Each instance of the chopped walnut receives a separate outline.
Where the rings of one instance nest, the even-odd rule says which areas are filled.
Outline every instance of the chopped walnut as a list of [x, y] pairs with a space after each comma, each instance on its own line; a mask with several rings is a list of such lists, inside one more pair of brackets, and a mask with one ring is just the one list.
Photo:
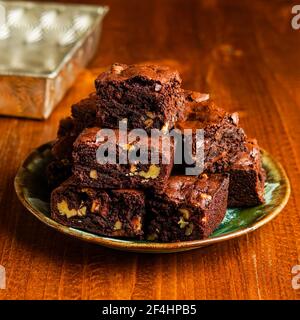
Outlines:
[[147, 111], [146, 114], [148, 118], [153, 119], [155, 118], [155, 114], [153, 112]]
[[146, 127], [147, 128], [151, 127], [153, 124], [153, 120], [152, 119], [148, 119], [144, 121], [144, 123]]
[[165, 135], [168, 131], [169, 129], [169, 124], [170, 123], [166, 122], [161, 129], [161, 130]]
[[201, 193], [200, 196], [201, 198], [209, 201], [212, 200], [212, 196], [205, 193]]
[[117, 220], [114, 225], [114, 230], [121, 230], [122, 228], [122, 222], [119, 220]]
[[194, 101], [199, 103], [202, 102], [209, 100], [210, 96], [209, 94], [194, 92], [191, 95], [191, 97]]
[[95, 179], [99, 178], [98, 177], [97, 171], [93, 169], [90, 171], [89, 177], [90, 175], [90, 178]]
[[140, 173], [138, 174], [146, 179], [155, 179], [159, 176], [160, 170], [161, 169], [157, 166], [153, 164], [151, 164], [147, 172], [143, 171], [139, 172]]
[[230, 117], [232, 121], [233, 124], [238, 125], [239, 121], [239, 116], [237, 112], [235, 112], [231, 114]]
[[78, 216], [85, 216], [86, 214], [86, 210], [87, 210], [86, 206], [81, 206], [78, 210]]
[[189, 226], [189, 222], [187, 222], [182, 218], [184, 217], [180, 217], [180, 221], [179, 219], [178, 223], [180, 227], [180, 229], [184, 229], [188, 224]]
[[155, 91], [158, 92], [161, 90], [162, 86], [163, 85], [157, 84], [155, 86]]
[[117, 74], [121, 74], [124, 69], [123, 66], [117, 64], [113, 64], [111, 68], [111, 72]]
[[130, 172], [133, 173], [137, 171], [137, 166], [133, 164], [130, 166]]
[[86, 215], [86, 208], [85, 206], [81, 207], [77, 210], [78, 209], [69, 209], [68, 204], [65, 200], [60, 201], [62, 202], [57, 203], [57, 208], [59, 212], [61, 215], [65, 215], [68, 219], [73, 217], [75, 216], [79, 216], [81, 217]]
[[89, 195], [92, 195], [93, 193], [93, 189], [89, 188], [83, 188], [82, 187], [81, 192], [85, 193]]
[[180, 208], [178, 211], [182, 214], [184, 219], [187, 220], [190, 218], [190, 214], [188, 210], [184, 208]]
[[190, 223], [187, 227], [185, 231], [185, 235], [188, 236], [190, 236], [192, 234], [194, 226], [193, 223]]
[[135, 231], [140, 231], [142, 227], [141, 221], [141, 217], [134, 217], [131, 221], [133, 227]]
[[93, 201], [92, 204], [91, 208], [91, 212], [95, 213], [96, 212], [100, 212], [100, 204], [101, 204], [99, 200], [98, 201], [97, 199]]

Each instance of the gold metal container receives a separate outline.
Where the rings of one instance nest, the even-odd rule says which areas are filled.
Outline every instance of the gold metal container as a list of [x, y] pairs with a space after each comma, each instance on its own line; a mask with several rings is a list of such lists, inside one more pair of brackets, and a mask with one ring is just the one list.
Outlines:
[[102, 21], [109, 8], [105, 6], [79, 5], [69, 5], [45, 3], [23, 2], [0, 2], [0, 114], [3, 115], [41, 119], [46, 119], [75, 80], [78, 74], [91, 59], [96, 51], [101, 33]]

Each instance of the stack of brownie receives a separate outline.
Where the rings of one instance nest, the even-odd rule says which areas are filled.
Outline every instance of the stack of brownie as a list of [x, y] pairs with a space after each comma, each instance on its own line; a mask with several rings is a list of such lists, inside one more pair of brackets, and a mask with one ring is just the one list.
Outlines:
[[[261, 163], [260, 151], [256, 141], [248, 139], [240, 126], [237, 113], [230, 114], [218, 107], [210, 100], [208, 95], [182, 89], [178, 72], [166, 67], [151, 65], [133, 65], [113, 64], [109, 71], [102, 73], [95, 81], [96, 92], [71, 107], [71, 117], [61, 120], [57, 138], [52, 147], [53, 159], [47, 169], [49, 185], [53, 190], [51, 196], [51, 211], [53, 219], [67, 226], [73, 227], [106, 236], [141, 239], [165, 242], [208, 238], [223, 220], [227, 207], [255, 206], [264, 202], [264, 173]], [[166, 152], [163, 141], [167, 132], [174, 128], [182, 132], [186, 129], [193, 129], [192, 139], [196, 140], [195, 129], [204, 129], [204, 172], [197, 176], [189, 176], [182, 174], [182, 169], [195, 164], [174, 165], [174, 156], [177, 144], [171, 139], [170, 153]], [[137, 148], [148, 150], [148, 163], [135, 162], [122, 164], [105, 163], [99, 162], [96, 156], [98, 150], [104, 143], [118, 150], [118, 159], [122, 156], [128, 157], [130, 152], [138, 152]], [[118, 140], [120, 122], [126, 122], [128, 132], [132, 129], [144, 129], [148, 134], [126, 144]], [[118, 139], [104, 140], [98, 139], [98, 131], [105, 128], [111, 129]], [[162, 134], [160, 142], [155, 144], [150, 138], [151, 129], [158, 129]], [[151, 163], [152, 151], [159, 155], [157, 162]], [[196, 141], [193, 141], [193, 152], [192, 159], [196, 160]]]

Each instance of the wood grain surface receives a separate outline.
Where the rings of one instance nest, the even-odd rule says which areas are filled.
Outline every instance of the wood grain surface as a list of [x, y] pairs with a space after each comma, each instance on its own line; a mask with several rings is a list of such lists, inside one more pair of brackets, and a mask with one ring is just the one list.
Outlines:
[[[47, 121], [36, 121], [1, 117], [0, 122], [0, 262], [7, 270], [7, 289], [0, 291], [0, 299], [300, 299], [300, 291], [292, 288], [292, 267], [300, 262], [300, 58], [300, 32], [291, 28], [291, 10], [293, 3], [288, 1], [154, 0], [108, 0], [97, 2], [109, 5], [111, 10], [105, 20], [101, 42], [95, 58]], [[13, 187], [13, 179], [22, 161], [32, 149], [55, 137], [59, 119], [69, 114], [71, 104], [93, 90], [93, 77], [114, 62], [134, 63], [150, 61], [173, 66], [181, 72], [184, 83], [184, 87], [210, 93], [218, 104], [231, 111], [236, 110], [240, 112], [242, 123], [249, 137], [257, 137], [262, 147], [274, 155], [286, 169], [292, 185], [292, 193], [289, 203], [277, 218], [256, 232], [240, 238], [202, 249], [184, 253], [151, 255], [119, 252], [71, 239], [44, 226], [25, 210], [18, 200]]]

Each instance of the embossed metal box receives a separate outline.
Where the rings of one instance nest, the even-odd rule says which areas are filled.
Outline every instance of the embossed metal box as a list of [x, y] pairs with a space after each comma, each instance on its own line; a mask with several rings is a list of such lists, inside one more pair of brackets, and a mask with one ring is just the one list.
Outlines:
[[90, 60], [94, 54], [100, 37], [102, 21], [108, 11], [108, 7], [102, 6], [80, 5], [70, 5], [46, 3], [20, 2], [11, 1], [7, 2], [0, 2], [0, 114], [5, 115], [43, 119], [48, 117], [57, 103], [61, 100], [67, 89], [71, 86], [79, 72]]

